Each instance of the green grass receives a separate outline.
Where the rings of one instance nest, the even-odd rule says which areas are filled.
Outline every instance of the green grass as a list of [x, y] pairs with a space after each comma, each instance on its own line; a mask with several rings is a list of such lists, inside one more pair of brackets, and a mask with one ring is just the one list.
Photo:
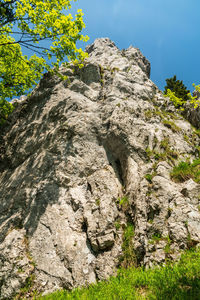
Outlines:
[[[14, 296], [14, 300], [26, 299], [26, 295], [28, 294], [32, 296], [33, 298], [34, 296], [34, 295], [38, 295], [37, 291], [33, 289], [35, 276], [36, 275], [32, 274], [28, 277], [27, 277], [24, 285], [18, 293]], [[22, 269], [20, 269], [20, 273], [22, 271], [23, 273]], [[36, 300], [36, 296], [35, 297]], [[18, 271], [19, 273], [19, 270]]]
[[127, 196], [126, 195], [122, 197], [117, 199], [117, 201], [120, 207], [127, 208], [128, 208], [129, 204], [129, 200]]
[[171, 178], [174, 179], [175, 182], [183, 182], [191, 178], [198, 183], [200, 182], [200, 159], [196, 159], [198, 160], [194, 160], [192, 163], [188, 162], [181, 161], [178, 165], [174, 167], [171, 173]]
[[174, 132], [180, 132], [181, 130], [181, 128], [177, 126], [174, 122], [166, 119], [164, 119], [163, 122], [164, 126], [168, 127], [169, 128]]
[[121, 267], [125, 267], [125, 268], [133, 266], [137, 265], [136, 264], [136, 257], [134, 249], [133, 241], [134, 233], [134, 228], [133, 224], [129, 223], [128, 223], [126, 227], [125, 226], [123, 236], [122, 249], [123, 253], [121, 257], [119, 259], [119, 263]]
[[[168, 138], [164, 138], [160, 143], [160, 147], [161, 149], [159, 153], [156, 149], [151, 150], [148, 146], [145, 151], [146, 151], [147, 156], [148, 160], [154, 159], [157, 161], [166, 161], [174, 163], [174, 160], [178, 159], [179, 153], [170, 147], [169, 140]], [[156, 174], [152, 175], [155, 176], [155, 175]], [[147, 177], [146, 179], [148, 180]]]
[[116, 277], [112, 277], [106, 281], [102, 281], [87, 287], [76, 289], [71, 292], [64, 291], [59, 291], [50, 295], [48, 295], [37, 299], [51, 300], [49, 299], [58, 300], [66, 299], [89, 300], [105, 300], [122, 300], [147, 299], [154, 300], [152, 299], [165, 300], [196, 300], [200, 299], [200, 250], [190, 250], [183, 255], [178, 263], [174, 264], [168, 264], [163, 267], [157, 267], [147, 270], [140, 268], [121, 269]]
[[160, 235], [162, 234], [156, 233], [153, 235], [152, 236], [150, 241], [149, 239], [149, 243], [157, 243], [164, 238]]
[[157, 108], [154, 107], [154, 109], [149, 109], [144, 111], [144, 115], [146, 119], [150, 119], [154, 116], [156, 116], [160, 117], [161, 120], [166, 120], [166, 119], [170, 121], [171, 120], [177, 120], [181, 118], [179, 117], [177, 113], [175, 116], [175, 114], [168, 112], [164, 111], [166, 110], [161, 110]]
[[147, 174], [143, 177], [150, 183], [152, 183], [153, 175], [148, 173], [149, 174]]

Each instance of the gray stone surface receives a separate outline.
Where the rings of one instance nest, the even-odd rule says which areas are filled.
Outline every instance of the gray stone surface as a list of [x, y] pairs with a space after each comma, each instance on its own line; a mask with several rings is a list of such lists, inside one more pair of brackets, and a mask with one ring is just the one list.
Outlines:
[[194, 108], [192, 104], [186, 104], [185, 107], [186, 105], [185, 112], [184, 110], [183, 114], [188, 120], [192, 125], [199, 129], [200, 127], [200, 107], [196, 108]]
[[[128, 219], [132, 221], [135, 231], [133, 244], [138, 263], [148, 267], [164, 262], [167, 258], [178, 259], [180, 251], [200, 242], [199, 186], [191, 179], [184, 183], [174, 183], [170, 177], [171, 168], [181, 159], [194, 159], [196, 154], [195, 146], [199, 144], [199, 138], [194, 132], [190, 124], [179, 115], [150, 79], [150, 64], [137, 48], [130, 47], [126, 50], [120, 51], [110, 39], [98, 39], [86, 49], [90, 55], [81, 71], [71, 66], [67, 69], [62, 66], [59, 71], [68, 76], [68, 80], [62, 81], [57, 77], [46, 74], [29, 98], [23, 100], [16, 108], [10, 119], [10, 125], [5, 128], [0, 137], [0, 269], [1, 299], [9, 299], [24, 286], [26, 279], [34, 274], [33, 288], [39, 292], [48, 293], [63, 287], [69, 289], [104, 279], [115, 273], [122, 251], [123, 230]], [[124, 195], [128, 200], [128, 204], [118, 204]], [[145, 178], [145, 174], [153, 174], [150, 182]]]
[[184, 110], [182, 113], [189, 122], [194, 126], [199, 129], [200, 127], [200, 92], [199, 92], [196, 90], [194, 90], [193, 94], [194, 98], [195, 96], [197, 101], [198, 99], [198, 105], [195, 109], [194, 107], [195, 106], [188, 101], [186, 103], [184, 106], [185, 109]]

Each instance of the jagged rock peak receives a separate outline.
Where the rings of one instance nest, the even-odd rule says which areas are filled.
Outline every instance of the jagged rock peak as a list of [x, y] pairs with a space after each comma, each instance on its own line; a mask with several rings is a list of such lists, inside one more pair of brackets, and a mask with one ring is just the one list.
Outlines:
[[[129, 68], [131, 64], [132, 65], [137, 65], [144, 71], [149, 78], [150, 76], [150, 64], [148, 60], [143, 56], [139, 49], [135, 48], [131, 46], [126, 50], [124, 50], [120, 51], [115, 44], [115, 43], [108, 38], [99, 38], [94, 41], [94, 43], [86, 47], [86, 53], [87, 51], [90, 57], [90, 61], [96, 62], [103, 65], [104, 66], [108, 65], [112, 68], [117, 67], [121, 70], [125, 70]], [[114, 62], [114, 67], [113, 65]]]
[[85, 50], [89, 55], [92, 52], [99, 52], [100, 50], [104, 51], [105, 50], [109, 50], [106, 48], [114, 48], [111, 50], [114, 50], [119, 51], [119, 50], [113, 41], [112, 41], [108, 38], [98, 38], [96, 39], [95, 39], [94, 43], [91, 43], [93, 44], [87, 46]]
[[150, 64], [140, 51], [132, 47], [121, 51], [108, 39], [97, 39], [92, 45], [87, 47], [89, 56], [83, 68], [61, 66], [60, 72], [69, 78], [64, 81], [47, 73], [29, 97], [16, 102], [16, 108], [10, 119], [10, 124], [1, 131], [0, 154], [0, 299], [12, 299], [28, 281], [32, 283], [25, 298], [28, 299], [32, 291], [47, 293], [62, 288], [69, 289], [104, 279], [113, 274], [121, 261], [126, 266], [130, 258], [124, 260], [122, 245], [127, 223], [132, 222], [134, 229], [130, 246], [133, 248], [134, 258], [138, 265], [150, 266], [163, 263], [168, 259], [177, 259], [181, 250], [200, 243], [200, 214], [198, 208], [199, 204], [200, 186], [191, 179], [181, 183], [174, 182], [170, 175], [172, 168], [180, 160], [192, 160], [196, 157], [199, 138], [190, 124], [180, 116], [149, 78]]

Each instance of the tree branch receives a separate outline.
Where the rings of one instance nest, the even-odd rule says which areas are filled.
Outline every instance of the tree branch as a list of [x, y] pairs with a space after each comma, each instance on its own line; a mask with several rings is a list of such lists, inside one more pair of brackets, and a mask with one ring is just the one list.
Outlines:
[[[14, 18], [10, 20], [6, 20], [4, 23], [0, 24], [0, 28], [1, 28], [7, 24], [9, 23], [13, 23], [20, 20], [21, 19], [15, 18]], [[24, 18], [23, 20], [29, 21], [32, 19], [28, 18]]]
[[31, 49], [32, 45], [29, 44], [27, 45], [23, 43], [22, 46], [23, 46], [28, 49], [37, 53], [40, 55], [44, 55], [46, 56], [48, 55], [35, 49]]
[[[25, 43], [34, 42], [33, 37], [32, 39], [21, 41], [21, 39], [17, 41], [11, 42], [1, 43], [0, 46], [10, 45], [14, 44], [18, 44]], [[48, 38], [45, 37], [43, 38], [41, 38], [37, 40], [38, 42]], [[48, 48], [43, 48], [46, 49]]]

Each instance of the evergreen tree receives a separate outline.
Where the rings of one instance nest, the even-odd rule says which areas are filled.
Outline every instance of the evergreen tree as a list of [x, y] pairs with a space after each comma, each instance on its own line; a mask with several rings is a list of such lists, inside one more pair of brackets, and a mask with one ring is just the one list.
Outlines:
[[187, 101], [189, 98], [188, 94], [190, 93], [190, 92], [185, 85], [184, 85], [182, 80], [177, 80], [176, 75], [174, 75], [174, 77], [167, 79], [166, 80], [167, 85], [165, 87], [164, 94], [167, 94], [167, 90], [169, 89], [176, 94], [175, 95], [175, 96], [185, 101]]

